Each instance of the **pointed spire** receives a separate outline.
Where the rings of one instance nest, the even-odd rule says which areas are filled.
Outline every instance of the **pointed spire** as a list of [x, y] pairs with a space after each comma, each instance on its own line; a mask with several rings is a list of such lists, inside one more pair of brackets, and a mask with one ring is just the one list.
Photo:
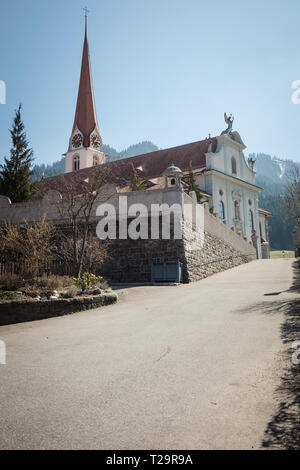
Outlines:
[[[87, 14], [88, 10], [84, 8], [85, 12], [85, 30], [82, 60], [80, 79], [79, 85], [77, 102], [74, 123], [72, 132], [72, 136], [77, 129], [83, 134], [83, 146], [87, 148], [91, 146], [90, 137], [93, 132], [98, 136], [101, 142], [101, 151], [102, 149], [102, 142], [98, 127], [93, 89], [90, 60], [89, 49], [87, 34]], [[70, 146], [71, 148], [71, 141]]]

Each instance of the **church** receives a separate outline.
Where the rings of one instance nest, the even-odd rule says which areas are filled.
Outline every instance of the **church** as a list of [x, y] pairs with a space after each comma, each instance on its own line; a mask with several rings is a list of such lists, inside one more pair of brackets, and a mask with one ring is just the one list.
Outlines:
[[[120, 240], [114, 242], [114, 257], [108, 269], [111, 278], [117, 281], [148, 281], [153, 280], [154, 265], [164, 266], [169, 263], [182, 266], [183, 274], [182, 278], [188, 282], [200, 279], [214, 273], [257, 258], [269, 258], [269, 249], [267, 219], [272, 214], [259, 208], [258, 195], [263, 189], [255, 184], [254, 160], [246, 159], [244, 153], [246, 147], [239, 133], [233, 129], [233, 116], [223, 113], [227, 128], [217, 136], [209, 136], [202, 140], [113, 162], [107, 162], [97, 118], [92, 78], [87, 31], [87, 17], [85, 17], [85, 32], [78, 94], [74, 121], [65, 158], [65, 172], [70, 178], [74, 174], [86, 181], [98, 165], [109, 165], [113, 169], [122, 168], [122, 173], [128, 184], [115, 188], [117, 195], [127, 195], [129, 199], [146, 204], [175, 200], [181, 203], [199, 205], [193, 194], [189, 194], [187, 181], [191, 168], [201, 195], [200, 205], [204, 207], [204, 220], [205, 240], [204, 247], [200, 250], [191, 249], [184, 236], [182, 241], [168, 241]], [[12, 204], [7, 198], [0, 196], [0, 221], [7, 220], [18, 223], [25, 218], [33, 220], [48, 212], [48, 218], [55, 222], [55, 217], [49, 209], [49, 198], [45, 197], [38, 204], [34, 201], [24, 204]], [[144, 190], [131, 192], [129, 185], [129, 175], [133, 167], [143, 183]], [[50, 188], [54, 177], [45, 179], [45, 186]], [[185, 229], [190, 230], [186, 224]]]
[[[268, 237], [266, 219], [272, 214], [258, 208], [258, 193], [263, 190], [255, 184], [254, 162], [250, 159], [246, 162], [243, 151], [247, 148], [238, 132], [232, 130], [233, 116], [224, 115], [227, 127], [219, 136], [212, 138], [211, 136], [201, 141], [126, 159], [129, 164], [133, 164], [139, 175], [145, 183], [146, 188], [152, 189], [160, 187], [163, 173], [169, 165], [173, 164], [181, 170], [183, 174], [187, 174], [191, 163], [196, 180], [204, 198], [208, 203], [213, 213], [224, 223], [250, 241], [254, 232], [259, 235], [257, 245], [259, 258], [263, 256], [261, 244], [265, 244], [264, 257], [268, 256]], [[65, 154], [66, 166], [66, 173], [87, 169], [105, 163], [106, 157], [103, 152], [101, 135], [98, 126], [92, 81], [87, 32], [87, 17], [86, 19], [84, 43], [79, 88], [74, 122], [67, 153]]]

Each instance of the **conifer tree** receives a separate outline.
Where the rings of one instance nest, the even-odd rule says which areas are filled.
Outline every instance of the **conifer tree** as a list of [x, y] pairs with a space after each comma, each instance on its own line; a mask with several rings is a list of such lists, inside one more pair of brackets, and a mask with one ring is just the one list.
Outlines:
[[33, 198], [35, 187], [32, 181], [33, 172], [31, 168], [33, 160], [33, 150], [29, 147], [29, 143], [26, 137], [25, 127], [21, 117], [21, 103], [15, 113], [12, 128], [10, 131], [12, 141], [12, 145], [9, 158], [4, 157], [4, 164], [0, 166], [0, 194], [4, 195], [10, 198], [12, 202], [22, 202], [27, 201]]
[[131, 191], [138, 191], [145, 190], [145, 186], [144, 184], [138, 175], [135, 168], [134, 167], [133, 163], [131, 166], [130, 177], [130, 184], [129, 186]]
[[198, 186], [197, 185], [194, 173], [193, 172], [192, 166], [192, 162], [190, 162], [189, 174], [187, 182], [188, 184], [188, 192], [194, 191], [196, 194], [198, 203], [200, 203], [202, 198], [201, 192]]

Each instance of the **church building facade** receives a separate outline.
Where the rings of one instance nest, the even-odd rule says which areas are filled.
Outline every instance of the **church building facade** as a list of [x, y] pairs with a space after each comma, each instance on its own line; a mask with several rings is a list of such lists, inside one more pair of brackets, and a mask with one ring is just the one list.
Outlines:
[[[161, 187], [161, 180], [164, 170], [172, 164], [176, 166], [182, 171], [184, 176], [188, 174], [191, 162], [198, 186], [203, 194], [203, 199], [208, 203], [211, 210], [221, 222], [225, 224], [249, 242], [256, 236], [258, 257], [269, 257], [269, 249], [267, 225], [267, 219], [271, 214], [266, 211], [259, 209], [258, 194], [262, 189], [255, 184], [254, 161], [250, 159], [246, 160], [244, 153], [246, 147], [237, 131], [233, 131], [233, 116], [223, 115], [228, 126], [220, 135], [213, 138], [211, 136], [201, 141], [126, 159], [128, 165], [133, 165], [144, 182], [146, 188], [153, 189]], [[106, 157], [103, 151], [102, 140], [97, 119], [92, 81], [91, 68], [87, 35], [87, 19], [86, 17], [84, 43], [80, 79], [74, 123], [69, 143], [68, 151], [65, 155], [66, 163], [66, 173], [88, 169], [106, 162]]]

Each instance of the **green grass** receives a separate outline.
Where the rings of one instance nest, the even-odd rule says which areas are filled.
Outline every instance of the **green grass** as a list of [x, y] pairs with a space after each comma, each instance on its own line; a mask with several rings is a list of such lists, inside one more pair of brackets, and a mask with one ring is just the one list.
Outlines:
[[294, 258], [295, 256], [295, 255], [294, 251], [283, 250], [279, 250], [277, 251], [271, 251], [270, 253], [270, 257], [271, 259], [286, 258]]

